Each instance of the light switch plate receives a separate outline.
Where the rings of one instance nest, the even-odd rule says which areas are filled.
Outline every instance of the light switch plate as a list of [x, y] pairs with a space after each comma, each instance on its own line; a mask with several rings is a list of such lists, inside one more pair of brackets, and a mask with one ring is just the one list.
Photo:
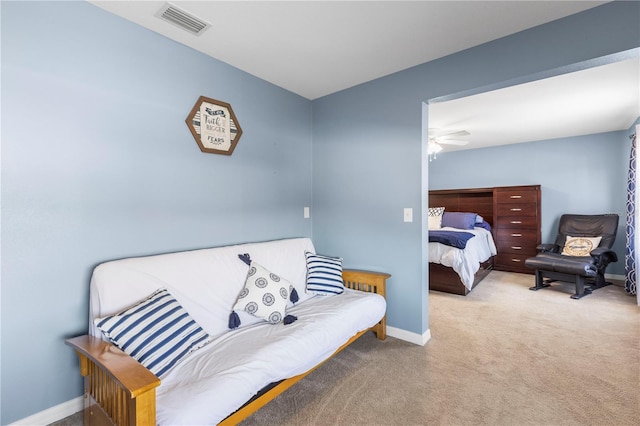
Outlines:
[[413, 222], [413, 209], [411, 208], [404, 208], [404, 222]]

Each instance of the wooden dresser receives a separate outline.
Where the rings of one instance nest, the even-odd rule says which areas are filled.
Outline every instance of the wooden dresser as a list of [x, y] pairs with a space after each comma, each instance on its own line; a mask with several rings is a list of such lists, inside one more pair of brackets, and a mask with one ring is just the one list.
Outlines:
[[525, 260], [537, 254], [536, 246], [541, 243], [541, 192], [540, 185], [531, 185], [529, 186], [520, 186], [498, 187], [493, 188], [493, 208], [494, 218], [493, 231], [498, 254], [495, 258], [494, 269], [498, 270], [523, 273], [534, 273], [531, 269], [525, 267]]

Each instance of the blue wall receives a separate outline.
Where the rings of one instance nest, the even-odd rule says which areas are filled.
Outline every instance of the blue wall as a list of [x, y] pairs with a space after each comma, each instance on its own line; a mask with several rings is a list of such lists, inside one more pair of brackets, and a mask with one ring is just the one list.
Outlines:
[[[588, 214], [617, 213], [620, 217], [618, 234], [614, 249], [620, 259], [624, 259], [625, 235], [626, 169], [619, 165], [628, 159], [630, 147], [627, 130], [572, 138], [558, 139], [471, 150], [460, 151], [440, 154], [437, 159], [429, 164], [430, 189], [444, 189], [539, 184], [542, 188], [542, 242], [554, 242], [557, 234], [559, 216], [565, 213]], [[607, 273], [624, 275], [624, 262], [620, 261], [608, 267]]]
[[[86, 332], [88, 313], [88, 283], [93, 266], [115, 258], [295, 236], [311, 236], [311, 221], [303, 219], [303, 206], [311, 206], [311, 102], [108, 13], [85, 2], [2, 2], [2, 371], [2, 425], [82, 395], [76, 357], [63, 339]], [[230, 103], [244, 132], [232, 156], [202, 154], [184, 122], [200, 94]]]
[[[313, 200], [316, 213], [313, 224], [314, 241], [319, 250], [342, 255], [349, 266], [383, 270], [391, 274], [388, 292], [388, 325], [421, 336], [429, 330], [426, 245], [426, 219], [424, 215], [429, 185], [429, 164], [426, 159], [424, 130], [428, 127], [428, 117], [422, 113], [422, 102], [487, 87], [514, 84], [577, 69], [611, 55], [637, 48], [640, 44], [640, 2], [613, 2], [608, 4], [405, 70], [314, 101], [313, 106]], [[403, 223], [403, 210], [406, 206], [414, 209], [414, 223]], [[414, 42], [433, 43], [432, 39]], [[547, 191], [547, 200], [555, 194]], [[476, 151], [470, 151], [467, 155], [476, 155]], [[607, 158], [618, 154], [608, 153]]]
[[[638, 47], [638, 2], [617, 2], [471, 49], [311, 102], [112, 15], [85, 2], [1, 2], [2, 6], [2, 293], [1, 297], [2, 425], [82, 395], [76, 360], [62, 339], [86, 332], [88, 283], [92, 268], [98, 263], [115, 258], [292, 236], [312, 236], [319, 252], [344, 256], [346, 266], [386, 271], [394, 275], [389, 284], [389, 325], [419, 335], [429, 330], [423, 208], [428, 186], [428, 166], [423, 153], [423, 102], [433, 98], [524, 77]], [[200, 94], [231, 103], [245, 133], [231, 157], [201, 153], [183, 121]], [[414, 208], [414, 223], [402, 222], [404, 207]], [[312, 206], [312, 221], [302, 219], [302, 206]]]

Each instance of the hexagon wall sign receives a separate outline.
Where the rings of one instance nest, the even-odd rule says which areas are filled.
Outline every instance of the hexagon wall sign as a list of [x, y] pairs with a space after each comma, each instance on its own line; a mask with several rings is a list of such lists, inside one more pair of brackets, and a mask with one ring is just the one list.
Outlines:
[[242, 130], [230, 104], [210, 98], [200, 96], [187, 118], [186, 123], [202, 152], [228, 155], [232, 154], [242, 134]]

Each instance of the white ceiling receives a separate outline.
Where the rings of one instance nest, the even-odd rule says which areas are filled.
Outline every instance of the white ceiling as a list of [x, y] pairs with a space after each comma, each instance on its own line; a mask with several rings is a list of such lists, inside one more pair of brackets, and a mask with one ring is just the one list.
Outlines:
[[469, 141], [465, 146], [444, 145], [444, 151], [451, 151], [601, 133], [629, 129], [640, 115], [640, 58], [634, 58], [592, 68], [449, 101], [429, 104], [429, 126], [443, 132], [466, 130], [471, 135], [452, 138], [457, 141]]
[[[90, 1], [90, 3], [306, 98], [314, 99], [511, 34], [607, 3], [603, 1], [209, 1], [171, 1], [173, 5], [211, 24], [199, 37], [154, 16], [166, 1]], [[612, 131], [612, 121], [619, 123], [626, 120], [628, 128], [639, 113], [620, 113], [629, 110], [629, 103], [638, 106], [638, 60], [632, 65], [596, 69], [584, 71], [577, 86], [581, 105], [593, 102], [607, 126], [606, 131], [596, 126], [597, 117], [580, 113], [578, 119], [562, 118], [560, 113], [575, 111], [573, 106], [558, 107], [560, 100], [535, 101], [530, 94], [561, 94], [562, 103], [573, 97], [569, 90], [574, 73], [549, 81], [551, 88], [544, 88], [541, 82], [521, 87], [515, 92], [506, 89], [467, 99], [471, 104], [461, 100], [431, 105], [429, 126], [455, 130], [465, 129], [472, 134], [464, 139], [472, 141], [464, 149], [503, 143], [522, 142], [523, 134], [533, 135], [533, 131], [555, 129], [554, 120], [590, 124], [578, 134]], [[515, 113], [515, 105], [524, 104], [524, 98], [533, 102], [546, 102], [545, 111], [554, 110], [554, 114], [547, 115], [543, 125], [531, 118], [541, 116], [540, 110]], [[602, 81], [616, 80], [615, 94], [590, 97], [585, 92], [593, 88], [603, 93]], [[498, 107], [492, 122], [477, 115], [478, 111], [489, 114], [489, 105]], [[623, 96], [625, 107], [617, 106], [615, 112], [604, 112], [605, 107], [613, 104]], [[610, 69], [618, 73], [613, 79], [604, 74]], [[590, 77], [597, 78], [598, 84], [591, 83]], [[635, 92], [635, 99], [629, 98], [629, 92]], [[529, 123], [515, 120], [526, 117]], [[535, 136], [533, 141], [548, 138]]]

